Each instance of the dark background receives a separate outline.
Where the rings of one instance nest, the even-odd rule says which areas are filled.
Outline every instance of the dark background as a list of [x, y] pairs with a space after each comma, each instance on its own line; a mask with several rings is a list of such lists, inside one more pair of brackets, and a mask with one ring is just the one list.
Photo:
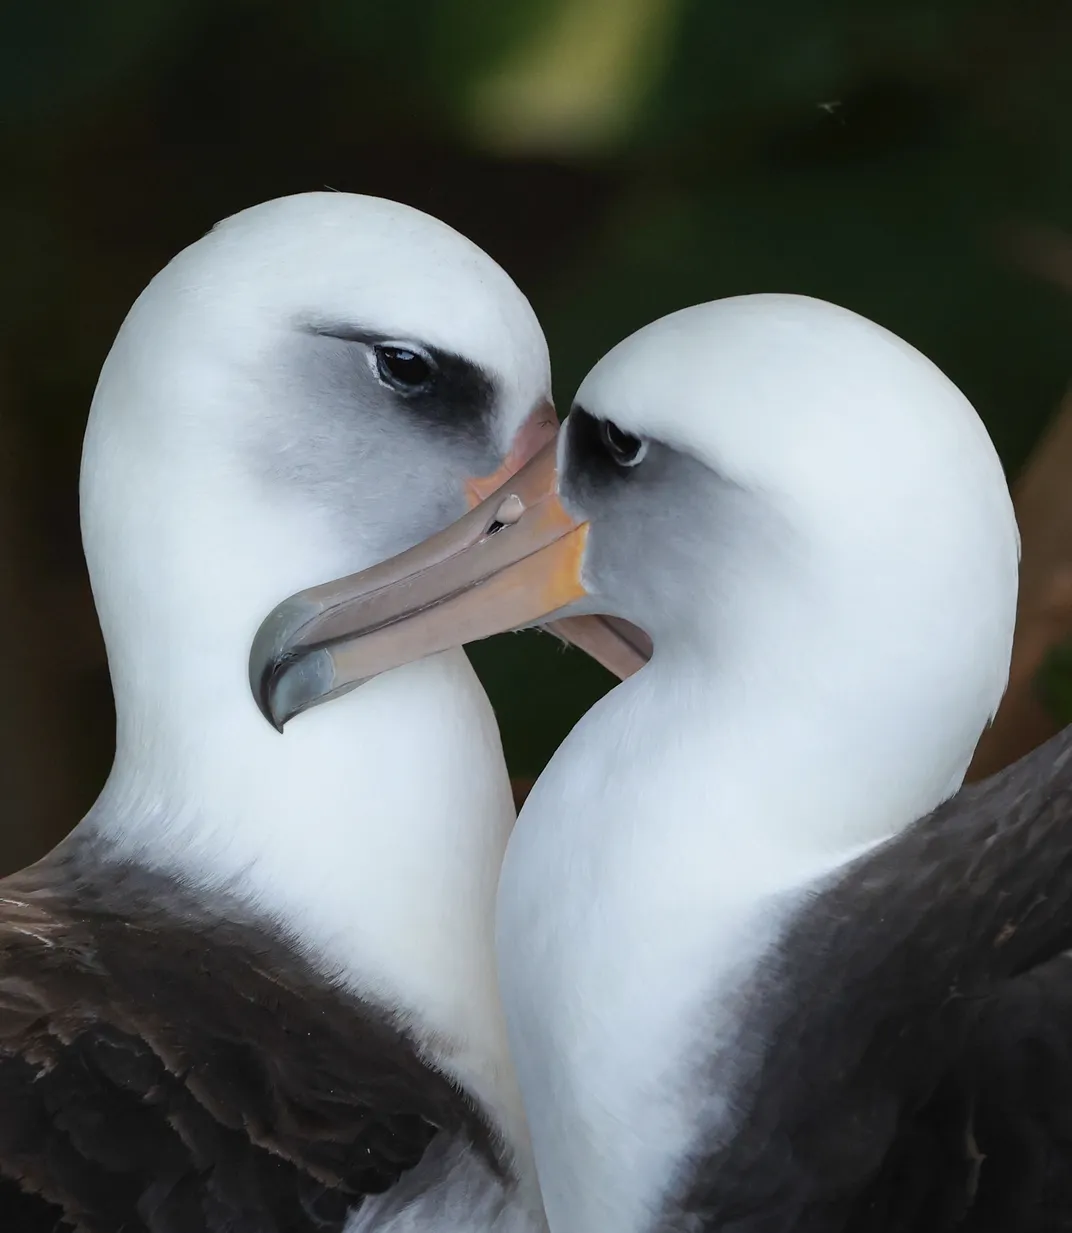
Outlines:
[[[1018, 474], [1058, 406], [1067, 380], [1072, 266], [1062, 236], [1072, 225], [1072, 2], [931, 0], [287, 0], [64, 0], [0, 5], [0, 725], [0, 872], [34, 858], [75, 822], [102, 784], [112, 752], [112, 716], [107, 674], [79, 548], [76, 474], [85, 415], [99, 368], [128, 306], [157, 268], [222, 217], [268, 197], [325, 186], [398, 198], [442, 217], [491, 252], [529, 293], [549, 335], [561, 409], [587, 367], [613, 342], [648, 320], [685, 304], [741, 292], [776, 290], [822, 295], [870, 316], [924, 350], [964, 389], [986, 420], [1011, 475]], [[536, 634], [481, 645], [473, 654], [499, 711], [513, 772], [531, 776], [606, 681], [599, 669]], [[1072, 484], [1072, 469], [1050, 468], [1049, 493]], [[1035, 523], [1056, 526], [1043, 501]]]

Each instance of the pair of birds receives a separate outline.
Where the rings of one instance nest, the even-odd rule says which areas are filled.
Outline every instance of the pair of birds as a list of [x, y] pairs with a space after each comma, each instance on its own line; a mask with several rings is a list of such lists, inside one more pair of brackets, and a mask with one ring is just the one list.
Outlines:
[[[687, 309], [644, 328], [596, 364], [556, 440], [546, 344], [529, 304], [498, 265], [448, 227], [393, 202], [314, 193], [267, 203], [228, 220], [173, 260], [135, 303], [104, 366], [89, 420], [82, 470], [83, 538], [117, 700], [117, 759], [100, 799], [59, 849], [0, 885], [0, 1166], [16, 1228], [283, 1233], [803, 1231], [1072, 1229], [1072, 771], [1067, 733], [983, 786], [959, 789], [976, 742], [1005, 690], [1015, 611], [1018, 537], [1003, 474], [982, 425], [960, 393], [914, 349], [855, 314], [797, 296], [750, 296]], [[494, 715], [459, 645], [501, 630], [548, 622], [627, 678], [582, 719], [536, 785], [516, 823]]]

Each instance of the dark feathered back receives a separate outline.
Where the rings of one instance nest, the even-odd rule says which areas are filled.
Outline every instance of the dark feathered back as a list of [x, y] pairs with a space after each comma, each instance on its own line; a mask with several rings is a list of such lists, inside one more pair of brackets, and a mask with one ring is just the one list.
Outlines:
[[734, 1096], [739, 1115], [728, 1142], [700, 1151], [665, 1216], [664, 1228], [742, 1233], [933, 1232], [1051, 1233], [1072, 1227], [1072, 962], [1060, 954], [1072, 944], [1072, 727], [1010, 769], [962, 792], [919, 824], [850, 867], [800, 913], [748, 996], [734, 1064], [745, 1076]]
[[57, 1204], [74, 1224], [90, 1233], [218, 1233], [329, 1233], [342, 1228], [347, 1212], [363, 1195], [382, 1192], [418, 1161], [436, 1132], [464, 1137], [496, 1167], [487, 1125], [469, 1100], [422, 1059], [411, 1038], [378, 1009], [338, 990], [317, 974], [280, 932], [250, 919], [236, 904], [220, 897], [210, 907], [165, 876], [130, 867], [100, 867], [82, 845], [70, 844], [35, 867], [0, 882], [0, 1173]]

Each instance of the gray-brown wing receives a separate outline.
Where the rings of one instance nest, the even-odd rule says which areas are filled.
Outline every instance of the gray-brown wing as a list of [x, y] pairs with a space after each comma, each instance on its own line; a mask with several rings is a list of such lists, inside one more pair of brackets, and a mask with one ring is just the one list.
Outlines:
[[59, 855], [0, 883], [0, 1173], [59, 1206], [70, 1221], [90, 1233], [145, 1230], [154, 1233], [310, 1233], [342, 1229], [346, 1213], [364, 1195], [381, 1192], [418, 1161], [437, 1131], [464, 1137], [489, 1154], [487, 1129], [471, 1104], [442, 1076], [426, 1067], [410, 1039], [375, 1008], [330, 987], [280, 936], [216, 910], [211, 916], [168, 880], [113, 867], [108, 878], [87, 878]]
[[735, 1095], [740, 1114], [730, 1139], [699, 1153], [666, 1215], [666, 1228], [761, 1233], [992, 1231], [1027, 1233], [1072, 1229], [1072, 964], [1062, 956], [1072, 945], [1072, 728], [1006, 771], [964, 791], [897, 839], [860, 861], [812, 901], [795, 921], [743, 1011], [739, 1054], [744, 1076]]

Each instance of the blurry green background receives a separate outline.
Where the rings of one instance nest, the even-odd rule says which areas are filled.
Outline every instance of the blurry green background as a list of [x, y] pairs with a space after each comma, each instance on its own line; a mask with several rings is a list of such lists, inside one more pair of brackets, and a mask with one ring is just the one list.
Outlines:
[[[1068, 376], [1069, 298], [1017, 264], [1018, 229], [1072, 226], [1072, 4], [1067, 0], [735, 0], [145, 0], [4, 4], [0, 44], [0, 280], [0, 776], [0, 870], [35, 857], [77, 820], [103, 782], [111, 756], [112, 720], [107, 674], [79, 551], [76, 484], [81, 435], [96, 375], [126, 310], [153, 272], [222, 217], [268, 197], [325, 186], [398, 198], [440, 216], [490, 251], [529, 293], [550, 337], [560, 409], [601, 351], [647, 320], [688, 303], [746, 291], [783, 290], [828, 297], [876, 319], [927, 352], [964, 389], [983, 415], [1011, 472], [1019, 466], [1055, 408]], [[535, 774], [577, 716], [608, 685], [599, 668], [531, 633], [482, 645], [473, 654], [499, 712], [513, 773]]]

